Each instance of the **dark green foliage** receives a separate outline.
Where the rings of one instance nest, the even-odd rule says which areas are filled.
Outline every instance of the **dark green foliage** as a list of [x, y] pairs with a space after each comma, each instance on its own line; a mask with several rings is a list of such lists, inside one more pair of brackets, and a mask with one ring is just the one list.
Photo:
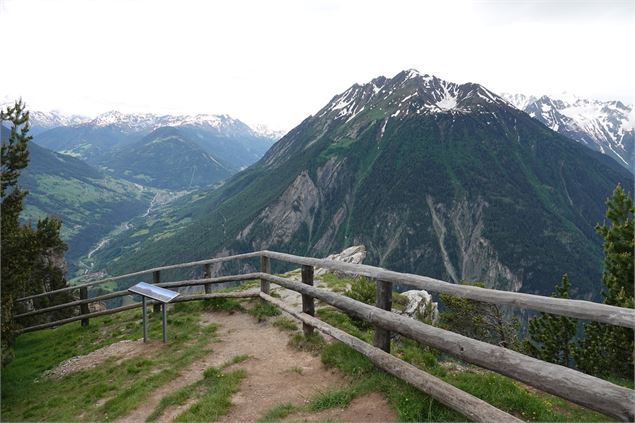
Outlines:
[[[16, 331], [19, 327], [12, 317], [22, 310], [14, 304], [17, 298], [31, 294], [47, 291], [65, 286], [63, 253], [66, 248], [59, 235], [61, 222], [53, 218], [47, 218], [38, 221], [35, 229], [29, 224], [20, 224], [19, 218], [27, 191], [22, 190], [18, 184], [20, 173], [29, 163], [28, 143], [32, 140], [29, 134], [29, 112], [25, 110], [25, 104], [20, 100], [13, 106], [0, 111], [1, 173], [0, 197], [2, 202], [0, 208], [1, 224], [1, 334], [2, 364], [3, 368], [12, 358]], [[51, 300], [63, 302], [69, 300], [65, 294]], [[35, 306], [48, 303], [49, 299], [35, 302]], [[5, 122], [12, 126], [8, 132], [4, 126]]]
[[[540, 315], [529, 320], [528, 329], [528, 337], [524, 342], [523, 348], [526, 353], [542, 360], [566, 366], [571, 366], [573, 358], [573, 353], [576, 330], [576, 320], [569, 317], [545, 313], [541, 313]], [[561, 284], [556, 286], [554, 291], [551, 297], [569, 299], [569, 280], [567, 274], [563, 274]]]
[[[604, 270], [602, 278], [604, 303], [616, 306], [633, 308], [634, 304], [633, 290], [634, 286], [633, 264], [634, 232], [633, 218], [634, 206], [631, 196], [618, 184], [613, 194], [607, 201], [606, 217], [610, 223], [605, 222], [596, 226], [597, 231], [604, 237]], [[585, 325], [585, 334], [576, 351], [576, 361], [580, 369], [591, 374], [603, 376], [611, 375], [633, 380], [633, 365], [634, 337], [632, 329], [608, 325], [596, 322], [590, 322]]]
[[[502, 307], [496, 304], [485, 303], [447, 294], [440, 294], [441, 301], [445, 309], [440, 315], [439, 327], [473, 338], [512, 349], [518, 349], [518, 335], [519, 323], [517, 319], [507, 317]], [[465, 284], [469, 285], [483, 287], [482, 283]]]

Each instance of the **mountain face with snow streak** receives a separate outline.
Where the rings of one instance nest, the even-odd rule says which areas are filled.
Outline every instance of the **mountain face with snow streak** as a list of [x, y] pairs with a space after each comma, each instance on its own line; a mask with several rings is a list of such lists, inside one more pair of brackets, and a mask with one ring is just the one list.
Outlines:
[[[353, 85], [285, 135], [254, 165], [230, 178], [220, 188], [185, 197], [158, 212], [152, 225], [140, 222], [134, 235], [122, 232], [95, 256], [115, 274], [160, 264], [263, 249], [269, 249], [320, 257], [360, 244], [367, 246], [367, 263], [405, 272], [423, 274], [454, 282], [479, 281], [499, 289], [548, 294], [565, 271], [576, 283], [574, 298], [599, 298], [602, 256], [601, 240], [593, 226], [604, 218], [605, 201], [618, 183], [631, 188], [634, 177], [612, 160], [553, 131], [479, 84], [456, 84], [409, 69], [391, 78], [379, 77], [367, 83]], [[115, 263], [108, 261], [118, 251], [129, 251]], [[186, 222], [176, 230], [170, 224], [186, 217]]]
[[524, 111], [550, 128], [595, 150], [603, 153], [613, 158], [622, 165], [634, 173], [635, 136], [634, 138], [635, 111], [632, 105], [627, 105], [619, 101], [604, 101], [580, 98], [568, 95], [535, 97], [518, 94], [503, 94], [504, 97], [518, 108]]

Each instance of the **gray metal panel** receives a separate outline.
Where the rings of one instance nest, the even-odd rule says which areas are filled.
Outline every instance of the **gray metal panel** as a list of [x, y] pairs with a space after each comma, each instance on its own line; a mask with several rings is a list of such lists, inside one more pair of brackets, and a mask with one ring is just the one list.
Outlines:
[[140, 282], [135, 285], [129, 288], [128, 291], [137, 294], [159, 301], [163, 303], [168, 303], [179, 295], [179, 293], [174, 291], [159, 287], [144, 282]]

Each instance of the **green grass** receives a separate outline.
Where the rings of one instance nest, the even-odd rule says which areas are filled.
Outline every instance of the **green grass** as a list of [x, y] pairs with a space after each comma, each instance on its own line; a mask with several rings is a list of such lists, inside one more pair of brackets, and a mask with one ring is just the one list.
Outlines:
[[280, 420], [295, 412], [299, 411], [303, 408], [289, 403], [277, 405], [266, 411], [264, 415], [257, 420], [257, 423], [262, 423], [275, 422]]
[[288, 331], [292, 332], [298, 330], [298, 327], [294, 320], [287, 317], [280, 317], [273, 322], [273, 326], [278, 328], [279, 329], [284, 331]]
[[244, 308], [239, 300], [231, 298], [214, 298], [198, 301], [194, 301], [175, 303], [175, 310], [192, 313], [196, 313], [204, 311], [223, 311], [231, 313], [244, 310]]
[[325, 343], [324, 339], [319, 333], [315, 332], [307, 337], [302, 333], [297, 333], [292, 336], [289, 342], [289, 345], [298, 350], [312, 353], [318, 355]]
[[4, 421], [110, 421], [125, 415], [134, 409], [155, 390], [177, 377], [182, 369], [210, 352], [208, 346], [215, 337], [216, 326], [199, 326], [197, 314], [175, 310], [168, 314], [169, 343], [164, 345], [158, 341], [161, 337], [161, 318], [151, 312], [149, 316], [149, 336], [156, 344], [145, 350], [144, 354], [121, 361], [111, 358], [91, 368], [71, 373], [59, 378], [45, 377], [43, 372], [76, 355], [83, 355], [107, 345], [123, 340], [138, 340], [142, 337], [141, 312], [136, 310], [90, 320], [90, 325], [84, 329], [79, 322], [52, 329], [25, 334], [17, 338], [16, 357], [2, 372], [2, 416]]
[[333, 273], [326, 273], [318, 278], [321, 280], [334, 292], [342, 293], [346, 291], [348, 287], [353, 284], [354, 278], [340, 277]]
[[225, 415], [231, 407], [231, 396], [238, 391], [241, 381], [245, 378], [246, 374], [244, 370], [240, 369], [226, 374], [212, 368], [206, 371], [204, 379], [208, 385], [207, 392], [193, 405], [173, 420], [177, 422], [208, 421], [215, 421], [221, 416]]
[[[391, 349], [394, 355], [499, 408], [524, 420], [533, 421], [608, 421], [612, 419], [548, 394], [538, 392], [508, 378], [464, 363], [455, 371], [444, 366], [439, 360], [440, 353], [405, 337], [392, 342]], [[372, 392], [381, 392], [396, 412], [398, 421], [466, 421], [465, 417], [404, 382], [376, 368], [366, 357], [341, 343], [314, 342], [300, 334], [294, 334], [289, 343], [302, 349], [310, 344], [312, 352], [319, 352], [324, 364], [338, 369], [348, 376], [349, 385], [332, 391], [324, 392], [310, 401], [313, 410], [335, 407], [344, 407], [357, 397]], [[368, 342], [372, 342], [372, 329], [360, 329], [350, 317], [332, 308], [325, 308], [318, 311], [318, 316], [327, 322]]]
[[[191, 399], [197, 399], [196, 403], [174, 420], [176, 421], [191, 421], [214, 420], [227, 413], [231, 405], [230, 396], [236, 392], [241, 380], [245, 377], [244, 371], [240, 370], [226, 374], [215, 368], [208, 368], [203, 375], [203, 379], [188, 385], [164, 397], [146, 420], [146, 422], [153, 422], [164, 413], [167, 408], [180, 405]], [[233, 364], [241, 362], [249, 358], [249, 356], [237, 356], [229, 362], [224, 364], [223, 368]]]
[[266, 317], [271, 317], [276, 316], [281, 314], [280, 310], [275, 306], [269, 303], [261, 302], [263, 301], [258, 301], [252, 308], [248, 309], [248, 313], [256, 318], [260, 321], [266, 320]]

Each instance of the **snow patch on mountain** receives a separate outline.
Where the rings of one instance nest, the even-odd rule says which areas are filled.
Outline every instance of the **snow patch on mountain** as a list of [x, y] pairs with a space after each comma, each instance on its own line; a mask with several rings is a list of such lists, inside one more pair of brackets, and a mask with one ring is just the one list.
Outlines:
[[508, 101], [552, 129], [589, 147], [612, 157], [633, 172], [634, 134], [635, 112], [632, 105], [628, 105], [618, 101], [604, 101], [584, 98], [568, 93], [563, 93], [558, 95], [537, 97], [520, 94], [502, 94]]
[[457, 84], [443, 80], [435, 76], [423, 74], [416, 70], [410, 69], [401, 72], [392, 78], [380, 77], [362, 85], [356, 84], [340, 94], [334, 97], [328, 105], [318, 112], [317, 117], [329, 115], [334, 119], [344, 119], [350, 121], [367, 112], [377, 109], [385, 112], [387, 116], [403, 118], [411, 113], [424, 114], [447, 113], [479, 113], [486, 112], [491, 104], [509, 104], [506, 100], [477, 84]]

